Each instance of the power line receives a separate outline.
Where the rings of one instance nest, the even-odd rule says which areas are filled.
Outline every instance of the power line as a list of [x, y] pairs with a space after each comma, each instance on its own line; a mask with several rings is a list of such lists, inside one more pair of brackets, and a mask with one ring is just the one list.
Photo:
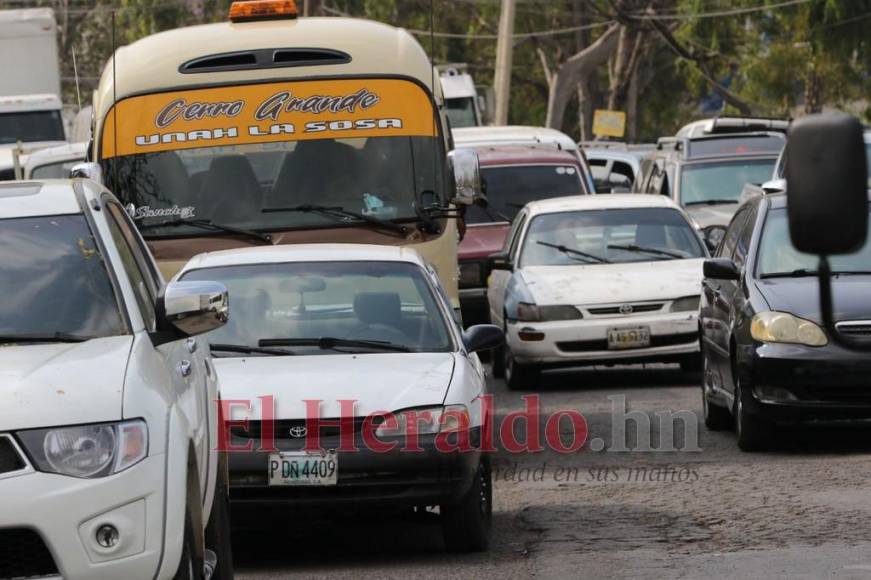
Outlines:
[[[557, 29], [516, 34], [512, 35], [513, 39], [524, 39], [536, 37], [552, 36], [572, 33], [607, 26], [615, 21], [603, 21], [586, 25]], [[498, 34], [475, 34], [435, 32], [433, 36], [444, 38], [454, 38], [476, 40], [494, 40], [498, 39]], [[415, 35], [426, 36], [430, 36], [430, 31], [414, 29], [408, 29], [409, 32]]]
[[779, 3], [758, 6], [754, 7], [740, 8], [693, 14], [641, 14], [637, 13], [625, 15], [636, 20], [676, 21], [723, 17], [740, 15], [772, 10], [779, 8], [808, 3], [813, 0], [787, 0]]

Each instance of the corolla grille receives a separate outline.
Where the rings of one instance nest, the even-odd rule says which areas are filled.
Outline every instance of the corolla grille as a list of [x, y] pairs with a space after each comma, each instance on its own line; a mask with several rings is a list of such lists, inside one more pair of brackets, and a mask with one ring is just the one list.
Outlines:
[[26, 464], [8, 435], [0, 435], [0, 475], [23, 470], [26, 466]]
[[610, 306], [594, 307], [587, 308], [587, 312], [593, 316], [629, 316], [633, 314], [640, 314], [661, 311], [665, 305], [664, 301], [654, 303], [630, 303], [614, 305]]

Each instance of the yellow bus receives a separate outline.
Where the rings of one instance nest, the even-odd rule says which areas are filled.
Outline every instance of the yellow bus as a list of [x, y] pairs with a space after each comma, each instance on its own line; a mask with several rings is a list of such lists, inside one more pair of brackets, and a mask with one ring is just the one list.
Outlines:
[[456, 207], [481, 199], [476, 156], [468, 151], [453, 151], [440, 82], [425, 51], [408, 32], [376, 22], [343, 18], [297, 18], [293, 1], [257, 0], [232, 4], [229, 21], [157, 33], [119, 49], [105, 69], [94, 97], [95, 120], [92, 164], [82, 167], [79, 174], [98, 177], [124, 202], [166, 276], [174, 275], [191, 256], [202, 252], [255, 245], [324, 242], [372, 243], [413, 247], [431, 263], [443, 281], [451, 300], [458, 308]]

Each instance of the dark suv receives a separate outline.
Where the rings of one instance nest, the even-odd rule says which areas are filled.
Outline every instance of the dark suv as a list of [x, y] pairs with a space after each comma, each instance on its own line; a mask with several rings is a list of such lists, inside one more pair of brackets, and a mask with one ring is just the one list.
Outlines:
[[779, 155], [786, 142], [784, 134], [773, 131], [759, 132], [711, 134], [693, 137], [666, 137], [659, 140], [655, 149], [643, 159], [632, 191], [639, 193], [667, 195], [685, 208], [700, 230], [713, 227], [723, 229], [737, 210], [745, 183], [762, 184], [770, 179]]

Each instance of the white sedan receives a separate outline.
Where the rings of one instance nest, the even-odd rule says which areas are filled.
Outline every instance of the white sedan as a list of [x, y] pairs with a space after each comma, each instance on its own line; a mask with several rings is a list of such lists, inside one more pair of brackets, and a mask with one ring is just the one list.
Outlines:
[[685, 370], [699, 370], [699, 344], [698, 314], [703, 262], [707, 252], [685, 213], [669, 199], [660, 196], [614, 195], [561, 198], [529, 203], [516, 217], [502, 253], [491, 256], [488, 295], [491, 321], [506, 331], [506, 346], [494, 362], [494, 374], [504, 375], [510, 388], [534, 387], [541, 369], [592, 364], [615, 364], [639, 362], [679, 362]]
[[446, 546], [465, 552], [487, 547], [491, 516], [491, 480], [488, 456], [481, 451], [486, 385], [484, 371], [475, 351], [502, 345], [502, 330], [487, 324], [461, 331], [436, 273], [414, 250], [383, 246], [325, 244], [243, 249], [201, 255], [192, 259], [178, 275], [180, 280], [218, 280], [232, 292], [233, 316], [227, 325], [209, 336], [225, 399], [241, 402], [227, 414], [230, 446], [246, 451], [230, 454], [231, 501], [254, 506], [292, 505], [298, 507], [345, 510], [362, 505], [413, 508], [439, 507]]

